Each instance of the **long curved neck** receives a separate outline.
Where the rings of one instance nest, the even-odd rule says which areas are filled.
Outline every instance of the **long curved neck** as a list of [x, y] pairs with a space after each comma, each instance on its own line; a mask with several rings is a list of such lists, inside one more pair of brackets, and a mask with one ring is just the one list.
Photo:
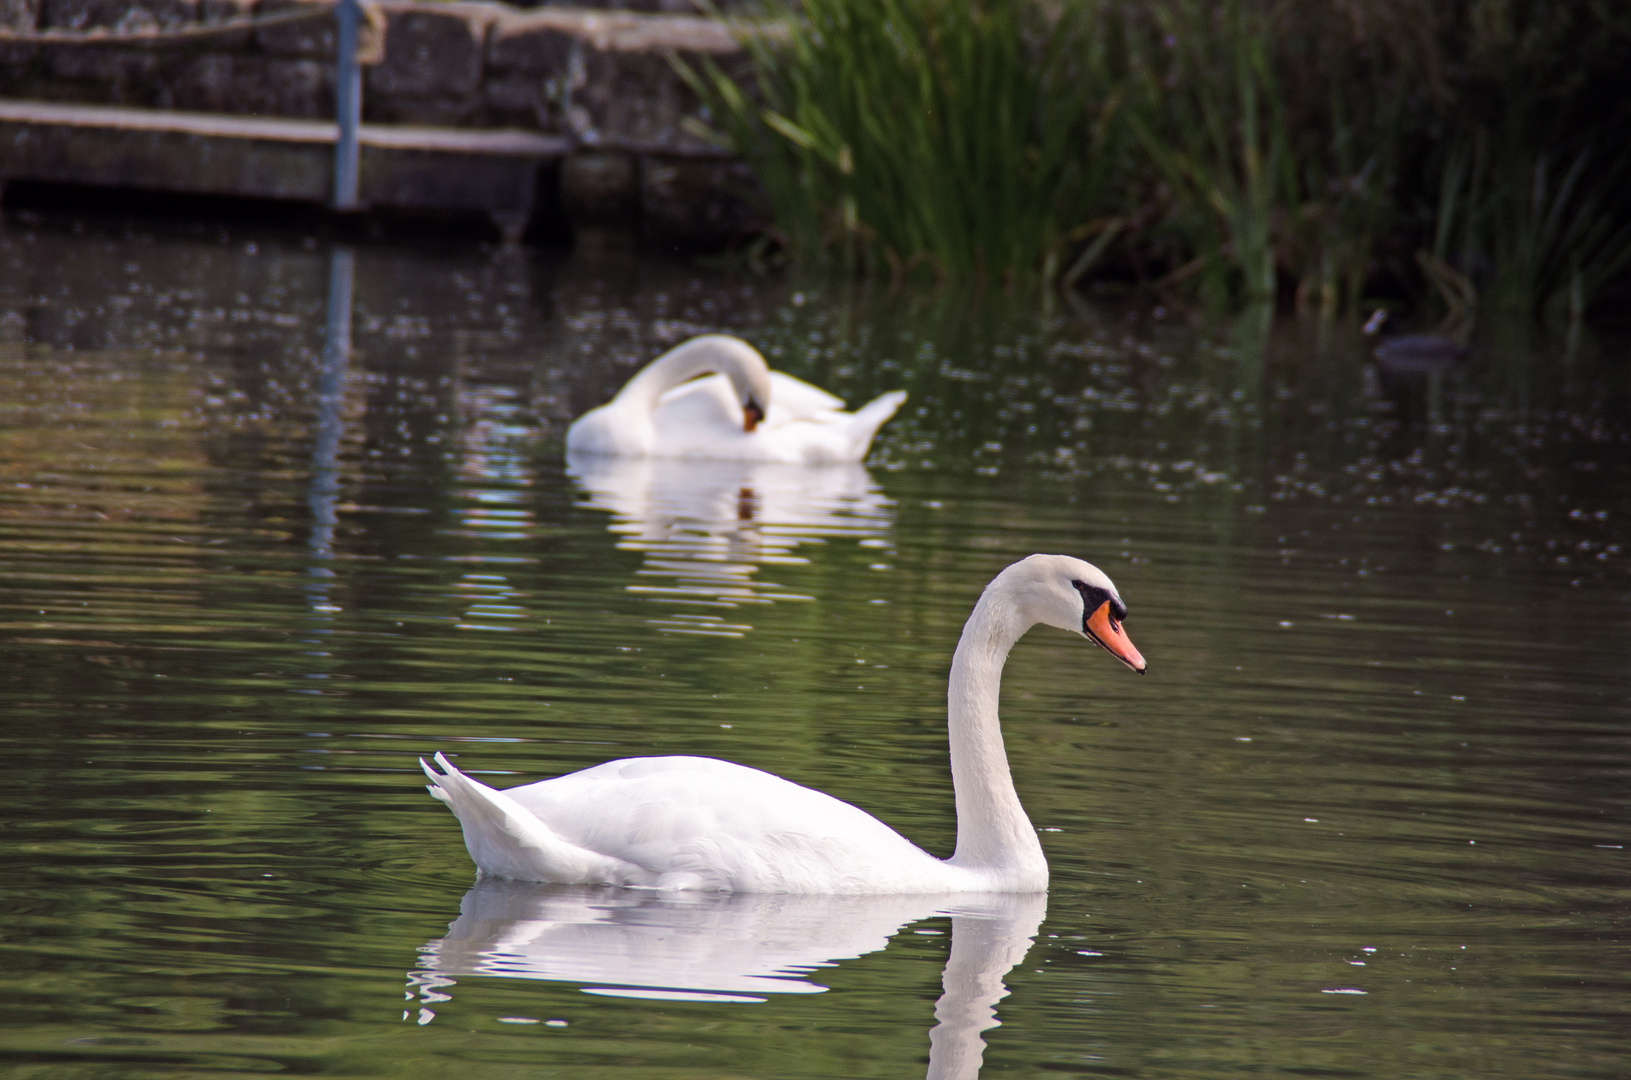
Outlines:
[[654, 410], [660, 397], [668, 391], [701, 374], [714, 373], [726, 374], [741, 395], [743, 388], [749, 385], [746, 361], [732, 349], [724, 348], [706, 337], [684, 343], [656, 359], [627, 382], [617, 396], [616, 401], [647, 414]]
[[966, 623], [952, 662], [948, 692], [948, 736], [958, 824], [957, 845], [950, 864], [965, 868], [1022, 876], [1026, 881], [1046, 884], [1047, 864], [1040, 843], [1015, 791], [1001, 734], [998, 712], [1001, 673], [1009, 651], [1030, 625], [998, 590], [987, 588]]

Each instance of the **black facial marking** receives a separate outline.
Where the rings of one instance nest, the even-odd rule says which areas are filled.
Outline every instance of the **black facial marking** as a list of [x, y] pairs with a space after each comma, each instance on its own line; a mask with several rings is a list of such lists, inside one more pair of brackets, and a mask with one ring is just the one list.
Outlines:
[[1082, 620], [1084, 633], [1088, 632], [1087, 622], [1091, 615], [1107, 602], [1111, 605], [1111, 614], [1114, 624], [1125, 620], [1127, 616], [1127, 607], [1120, 599], [1112, 595], [1108, 590], [1074, 579], [1072, 584], [1083, 597], [1084, 605]]

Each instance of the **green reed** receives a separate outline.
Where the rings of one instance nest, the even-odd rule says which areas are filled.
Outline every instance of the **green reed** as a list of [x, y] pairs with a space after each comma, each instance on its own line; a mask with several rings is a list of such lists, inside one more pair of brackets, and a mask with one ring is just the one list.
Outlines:
[[859, 271], [907, 274], [919, 267], [938, 276], [1008, 278], [1042, 272], [1071, 230], [1089, 217], [1104, 179], [1097, 151], [1112, 128], [1098, 120], [1109, 105], [1068, 77], [1081, 74], [1083, 55], [1064, 56], [1076, 42], [1069, 15], [1049, 15], [1031, 5], [991, 0], [806, 0], [795, 10], [780, 11], [787, 34], [748, 36], [756, 77], [744, 91], [715, 68], [687, 74], [714, 101], [731, 138], [757, 169], [790, 247], [799, 257]]
[[1430, 130], [1419, 178], [1423, 243], [1418, 259], [1429, 269], [1428, 280], [1451, 309], [1468, 302], [1550, 320], [1578, 322], [1591, 302], [1624, 278], [1631, 262], [1631, 67], [1623, 59], [1631, 47], [1631, 6], [1566, 3], [1533, 6], [1522, 12], [1496, 0], [1473, 0], [1462, 49], [1462, 83], [1453, 111], [1443, 110]]
[[985, 279], [1138, 281], [1164, 292], [1230, 302], [1280, 300], [1328, 314], [1359, 308], [1377, 293], [1579, 315], [1631, 270], [1630, 74], [1618, 60], [1631, 46], [1631, 8], [1577, 0], [1540, 5], [1501, 0], [1350, 0], [1325, 5], [1303, 0], [805, 0], [767, 12], [784, 32], [746, 35], [753, 77], [737, 82], [716, 68], [683, 69], [762, 181], [790, 257], [851, 272]]
[[1435, 169], [1439, 187], [1431, 249], [1422, 255], [1430, 280], [1451, 310], [1479, 303], [1558, 321], [1579, 321], [1588, 302], [1631, 266], [1631, 223], [1613, 206], [1615, 194], [1631, 182], [1625, 149], [1603, 166], [1592, 168], [1602, 152], [1590, 143], [1573, 153], [1539, 151], [1525, 143], [1498, 145], [1487, 130], [1460, 131]]
[[1267, 49], [1268, 37], [1247, 5], [1231, 0], [1217, 8], [1194, 0], [1178, 0], [1149, 7], [1158, 44], [1129, 50], [1129, 74], [1139, 107], [1130, 113], [1130, 124], [1148, 161], [1174, 195], [1167, 223], [1195, 257], [1176, 273], [1208, 271], [1214, 287], [1225, 265], [1238, 272], [1237, 291], [1253, 301], [1273, 298], [1276, 285], [1276, 214], [1294, 185], [1288, 131]]

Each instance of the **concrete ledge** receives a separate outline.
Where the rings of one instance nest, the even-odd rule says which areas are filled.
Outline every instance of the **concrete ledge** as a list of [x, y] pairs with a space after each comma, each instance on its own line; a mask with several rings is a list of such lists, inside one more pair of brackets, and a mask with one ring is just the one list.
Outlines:
[[[364, 71], [361, 198], [369, 206], [491, 212], [511, 233], [539, 189], [560, 200], [539, 210], [577, 230], [619, 234], [656, 245], [719, 249], [755, 232], [765, 213], [752, 176], [729, 154], [697, 133], [708, 118], [673, 62], [707, 60], [736, 75], [748, 69], [741, 33], [774, 34], [778, 26], [691, 15], [547, 7], [529, 11], [482, 0], [373, 0], [379, 60]], [[14, 0], [13, 41], [1, 51], [0, 100], [0, 178], [327, 202], [335, 140], [332, 0]], [[71, 42], [80, 33], [186, 32], [245, 18], [277, 20], [176, 44], [166, 39], [137, 50], [127, 41]], [[536, 186], [538, 169], [559, 162], [559, 185]], [[663, 6], [670, 0], [622, 0]]]
[[[330, 195], [337, 126], [329, 122], [46, 103], [0, 101], [0, 179], [59, 182], [326, 203]], [[361, 126], [360, 197], [364, 207], [476, 211], [489, 214], [507, 235], [518, 234], [533, 211], [538, 170], [571, 152], [569, 140], [536, 132]]]

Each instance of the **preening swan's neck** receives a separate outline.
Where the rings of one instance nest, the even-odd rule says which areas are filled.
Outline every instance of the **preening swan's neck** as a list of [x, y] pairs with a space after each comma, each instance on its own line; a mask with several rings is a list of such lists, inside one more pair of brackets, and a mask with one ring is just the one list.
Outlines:
[[956, 849], [950, 863], [961, 868], [995, 874], [1032, 888], [1046, 888], [1047, 868], [1041, 845], [1014, 789], [1001, 734], [998, 711], [1001, 672], [1010, 649], [1030, 626], [1001, 588], [987, 588], [966, 624], [952, 661], [948, 693], [948, 732], [958, 825]]
[[761, 408], [768, 408], [768, 373], [763, 361], [745, 342], [713, 336], [706, 336], [686, 342], [653, 361], [627, 382], [617, 396], [619, 405], [647, 414], [653, 411], [662, 395], [698, 375], [714, 373], [725, 374], [730, 380], [739, 400], [755, 389], [755, 382], [760, 382]]

